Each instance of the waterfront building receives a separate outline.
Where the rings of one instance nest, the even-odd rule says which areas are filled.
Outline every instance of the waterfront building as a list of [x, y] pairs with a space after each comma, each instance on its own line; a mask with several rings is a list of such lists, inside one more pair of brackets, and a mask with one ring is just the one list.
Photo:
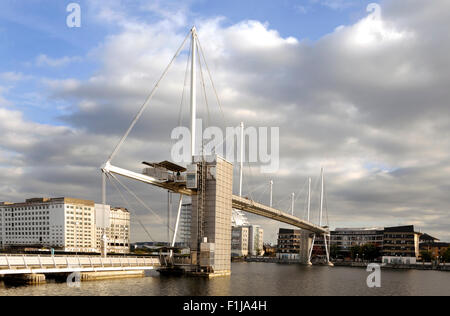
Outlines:
[[236, 227], [232, 227], [232, 235], [231, 246], [232, 246], [231, 250], [232, 256], [243, 257], [247, 256], [249, 252], [249, 227], [239, 226], [234, 226]]
[[300, 261], [300, 250], [302, 242], [302, 230], [298, 229], [290, 229], [280, 228], [278, 236], [277, 253], [277, 258], [283, 261]]
[[121, 253], [125, 253], [127, 248], [129, 249], [129, 214], [123, 209], [110, 209], [109, 205], [104, 209], [95, 205], [94, 201], [62, 197], [60, 198], [38, 198], [28, 199], [24, 202], [16, 203], [0, 202], [0, 247], [5, 248], [49, 248], [69, 252], [101, 252], [101, 242], [98, 238], [100, 234], [96, 223], [108, 223], [107, 233], [111, 238], [110, 247], [116, 251], [120, 248]]
[[107, 238], [107, 253], [125, 254], [130, 253], [130, 214], [128, 210], [124, 208], [115, 208], [108, 206], [110, 205], [95, 204], [96, 222], [96, 241], [97, 251], [101, 250], [103, 233], [104, 231]]
[[424, 234], [420, 236], [420, 252], [427, 252], [431, 253], [432, 257], [439, 259], [441, 256], [442, 258], [449, 247], [450, 249], [450, 243], [444, 242], [440, 242], [440, 240], [427, 234]]
[[264, 232], [262, 228], [258, 225], [249, 225], [248, 228], [248, 237], [249, 235], [248, 244], [248, 251], [249, 255], [254, 256], [260, 256], [264, 255]]
[[439, 239], [429, 235], [425, 233], [421, 235], [419, 241], [420, 244], [425, 244], [438, 242], [440, 241]]
[[446, 242], [434, 242], [430, 243], [421, 243], [420, 246], [420, 252], [424, 252], [423, 251], [431, 253], [432, 257], [436, 258], [443, 257], [445, 253], [450, 247], [450, 243]]
[[350, 257], [351, 248], [355, 246], [361, 246], [369, 244], [374, 245], [381, 253], [383, 248], [383, 244], [384, 228], [376, 227], [370, 228], [338, 228], [331, 232], [331, 246], [336, 246], [337, 256], [340, 257]]
[[[412, 263], [412, 258], [416, 259], [419, 258], [420, 253], [419, 250], [419, 241], [421, 233], [415, 232], [413, 224], [408, 226], [388, 227], [384, 228], [383, 241], [383, 257], [402, 257], [411, 258], [410, 261]], [[385, 258], [383, 258], [383, 262], [385, 262]]]
[[20, 203], [11, 203], [5, 202], [0, 204], [0, 211], [2, 219], [1, 238], [3, 248], [26, 247], [50, 247], [61, 250], [77, 252], [96, 252], [95, 206], [93, 201], [69, 198], [33, 198]]

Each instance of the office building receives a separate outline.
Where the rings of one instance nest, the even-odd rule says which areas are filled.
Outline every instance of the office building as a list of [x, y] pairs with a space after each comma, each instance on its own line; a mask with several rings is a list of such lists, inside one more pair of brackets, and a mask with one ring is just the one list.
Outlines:
[[440, 242], [440, 240], [427, 234], [424, 234], [420, 236], [420, 242], [419, 249], [420, 247], [420, 252], [426, 252], [430, 253], [433, 258], [439, 259], [444, 256], [444, 255], [448, 248], [450, 248], [450, 243], [444, 242]]
[[285, 261], [300, 261], [300, 251], [302, 243], [302, 230], [298, 229], [290, 229], [280, 228], [278, 236], [277, 253], [276, 255], [278, 259]]
[[232, 227], [232, 241], [231, 239], [232, 246], [231, 250], [232, 254], [232, 256], [243, 257], [248, 255], [249, 249], [249, 244], [248, 246], [249, 238], [249, 227], [241, 226], [235, 226], [237, 227]]
[[115, 208], [108, 206], [110, 205], [95, 204], [96, 218], [96, 241], [97, 251], [101, 251], [103, 233], [105, 233], [107, 240], [107, 253], [125, 254], [130, 253], [130, 214], [128, 210], [124, 208]]
[[129, 253], [130, 225], [130, 215], [125, 209], [117, 208], [111, 209], [108, 205], [104, 210], [102, 205], [95, 205], [94, 201], [63, 197], [61, 198], [33, 198], [20, 203], [12, 203], [4, 202], [0, 203], [0, 248], [49, 248], [69, 252], [78, 252], [97, 253], [101, 251], [101, 238], [104, 226], [109, 240], [109, 250], [118, 253]]
[[374, 227], [372, 228], [339, 228], [331, 232], [331, 246], [335, 245], [337, 249], [337, 255], [340, 256], [346, 257], [350, 256], [351, 248], [355, 246], [360, 246], [369, 244], [373, 245], [381, 252], [383, 248], [383, 244], [384, 228]]
[[248, 251], [249, 255], [254, 256], [260, 256], [264, 255], [264, 232], [262, 228], [258, 225], [251, 225], [246, 227], [248, 227], [248, 234], [249, 238], [248, 243]]
[[0, 203], [1, 223], [1, 244], [3, 248], [24, 247], [50, 247], [66, 251], [75, 252], [97, 252], [96, 245], [95, 214], [95, 206], [93, 201], [69, 198], [36, 198], [29, 199], [22, 203], [10, 203], [6, 202]]
[[419, 258], [420, 253], [419, 250], [419, 240], [421, 233], [415, 232], [413, 224], [408, 226], [388, 227], [384, 228], [383, 243], [383, 257], [401, 257], [414, 258], [414, 260], [410, 260], [411, 263], [415, 262], [415, 259]]

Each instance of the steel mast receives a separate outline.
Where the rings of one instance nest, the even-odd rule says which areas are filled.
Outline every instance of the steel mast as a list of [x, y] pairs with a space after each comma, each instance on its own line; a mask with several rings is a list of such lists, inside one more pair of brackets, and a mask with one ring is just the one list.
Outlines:
[[196, 41], [197, 35], [195, 25], [191, 30], [192, 59], [191, 60], [191, 85], [190, 90], [191, 94], [190, 98], [191, 116], [191, 155], [193, 160], [196, 153], [196, 117], [197, 105], [196, 100], [197, 102], [196, 91], [196, 47], [197, 49]]

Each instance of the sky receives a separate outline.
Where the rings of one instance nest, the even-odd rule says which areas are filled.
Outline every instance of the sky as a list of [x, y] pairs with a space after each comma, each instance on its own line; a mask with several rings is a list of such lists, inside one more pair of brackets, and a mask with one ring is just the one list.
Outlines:
[[[223, 108], [223, 115], [211, 96], [211, 121], [218, 126], [236, 126], [243, 120], [247, 126], [280, 128], [280, 170], [275, 174], [262, 174], [256, 164], [246, 165], [243, 194], [267, 204], [269, 180], [274, 179], [274, 199], [276, 207], [289, 212], [291, 191], [297, 194], [296, 215], [304, 217], [305, 185], [309, 176], [313, 178], [313, 221], [318, 217], [318, 180], [321, 167], [325, 170], [327, 219], [331, 228], [411, 225], [445, 241], [450, 241], [449, 189], [450, 183], [449, 48], [450, 1], [442, 0], [430, 2], [418, 0], [386, 0], [378, 2], [380, 10], [367, 10], [372, 1], [338, 0], [271, 1], [265, 0], [227, 1], [209, 0], [169, 1], [97, 0], [73, 1], [81, 5], [81, 28], [69, 28], [66, 24], [68, 1], [32, 0], [3, 0], [0, 4], [0, 201], [18, 202], [30, 197], [47, 196], [52, 197], [67, 196], [101, 201], [101, 176], [99, 171], [191, 27], [196, 24]], [[152, 102], [118, 154], [115, 164], [138, 171], [142, 161], [160, 161], [168, 159], [173, 142], [169, 133], [178, 125], [187, 51], [184, 51], [175, 62]], [[108, 203], [129, 207], [132, 214], [132, 240], [138, 241], [150, 240], [137, 221], [146, 226], [154, 239], [165, 240], [166, 195], [157, 188], [122, 180], [152, 207], [153, 214], [124, 193], [124, 200], [113, 185], [108, 185]], [[275, 242], [278, 228], [287, 226], [249, 214], [250, 221], [264, 228], [266, 242]], [[183, 103], [181, 123], [188, 126], [188, 106]], [[200, 117], [206, 118], [206, 106], [200, 101]]]

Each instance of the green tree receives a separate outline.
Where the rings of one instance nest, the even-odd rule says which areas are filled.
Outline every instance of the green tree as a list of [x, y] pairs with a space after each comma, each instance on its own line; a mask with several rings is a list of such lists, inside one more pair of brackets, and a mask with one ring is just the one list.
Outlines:
[[381, 255], [379, 249], [373, 244], [366, 244], [362, 246], [361, 247], [361, 252], [364, 259], [371, 261], [376, 259], [380, 257]]
[[434, 258], [431, 252], [427, 251], [422, 251], [421, 253], [421, 257], [423, 262], [431, 262]]
[[338, 247], [336, 244], [332, 244], [330, 247], [330, 254], [331, 258], [335, 258], [336, 259], [337, 257], [339, 248]]
[[443, 256], [443, 260], [447, 263], [450, 263], [450, 247], [444, 252]]
[[354, 245], [356, 246], [351, 247], [351, 257], [354, 261], [357, 258], [361, 258], [362, 256], [361, 247], [358, 245]]

